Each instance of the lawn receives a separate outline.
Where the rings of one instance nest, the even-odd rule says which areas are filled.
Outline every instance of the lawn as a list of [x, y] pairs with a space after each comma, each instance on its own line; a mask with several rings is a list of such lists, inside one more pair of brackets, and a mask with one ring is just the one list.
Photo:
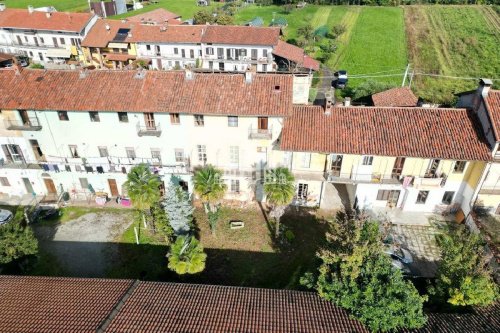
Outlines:
[[192, 18], [197, 11], [202, 10], [210, 10], [222, 4], [211, 0], [211, 5], [207, 7], [201, 7], [197, 5], [195, 0], [158, 0], [158, 3], [149, 5], [145, 5], [143, 9], [138, 10], [115, 16], [112, 18], [123, 18], [136, 15], [142, 13], [150, 11], [155, 9], [162, 8], [182, 16], [182, 19], [187, 19]]
[[[413, 65], [419, 71], [427, 73], [467, 77], [486, 77], [497, 78], [500, 70], [500, 19], [497, 13], [489, 6], [405, 6], [405, 16], [408, 38], [408, 46], [410, 58]], [[415, 83], [416, 92], [424, 98], [438, 102], [452, 102], [454, 93], [473, 89], [477, 84], [476, 80], [458, 80], [417, 77]]]
[[[323, 242], [326, 226], [324, 222], [316, 219], [309, 211], [291, 212], [282, 218], [289, 235], [293, 234], [294, 240], [275, 242], [271, 235], [270, 228], [260, 209], [256, 207], [241, 209], [224, 207], [215, 236], [210, 230], [203, 209], [197, 208], [195, 212], [196, 232], [208, 255], [205, 272], [191, 276], [178, 276], [167, 269], [167, 259], [168, 247], [160, 242], [160, 237], [143, 230], [141, 236], [141, 245], [136, 245], [133, 227], [129, 228], [123, 235], [119, 244], [120, 258], [108, 272], [108, 277], [137, 278], [152, 280], [172, 281], [272, 288], [299, 288], [299, 277], [306, 271], [315, 267], [315, 254], [319, 246]], [[242, 220], [245, 224], [244, 229], [230, 230], [229, 220]]]
[[31, 0], [1, 0], [8, 8], [22, 8], [27, 9], [28, 5], [32, 5], [35, 7], [53, 6], [59, 11], [71, 11], [75, 12], [88, 11], [88, 1], [86, 0]]

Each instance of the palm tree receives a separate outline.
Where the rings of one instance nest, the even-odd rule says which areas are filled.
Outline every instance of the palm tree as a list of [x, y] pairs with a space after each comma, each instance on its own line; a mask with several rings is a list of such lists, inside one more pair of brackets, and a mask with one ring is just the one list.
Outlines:
[[222, 199], [227, 189], [227, 185], [222, 182], [222, 176], [223, 172], [211, 165], [208, 165], [197, 171], [194, 176], [194, 190], [199, 196], [204, 206], [207, 213], [213, 209], [212, 204]]
[[278, 168], [267, 170], [264, 186], [264, 191], [268, 201], [271, 206], [271, 216], [276, 220], [275, 233], [277, 238], [279, 235], [279, 226], [280, 220], [285, 211], [286, 207], [291, 203], [295, 194], [295, 180], [288, 168], [282, 167], [278, 167]]
[[127, 176], [127, 180], [124, 185], [128, 192], [128, 196], [130, 197], [135, 208], [138, 209], [141, 214], [143, 222], [145, 223], [145, 211], [151, 208], [152, 205], [159, 201], [160, 197], [160, 193], [159, 189], [160, 183], [158, 176], [152, 174], [149, 168], [146, 164], [140, 164], [133, 167]]
[[178, 274], [187, 274], [185, 273], [193, 274], [198, 273], [204, 270], [207, 255], [204, 253], [203, 248], [197, 239], [192, 236], [179, 236], [171, 247], [171, 252], [167, 255], [168, 259], [168, 268], [174, 271]]

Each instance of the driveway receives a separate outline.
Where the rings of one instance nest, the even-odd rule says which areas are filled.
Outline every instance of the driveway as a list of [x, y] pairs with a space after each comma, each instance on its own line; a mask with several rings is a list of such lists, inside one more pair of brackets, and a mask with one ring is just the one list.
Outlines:
[[104, 277], [107, 270], [116, 257], [118, 252], [117, 240], [130, 225], [133, 221], [131, 211], [115, 212], [106, 212], [102, 212], [85, 214], [76, 219], [57, 225], [34, 225], [33, 228], [38, 239], [41, 250], [54, 256], [65, 273], [71, 276], [86, 277]]

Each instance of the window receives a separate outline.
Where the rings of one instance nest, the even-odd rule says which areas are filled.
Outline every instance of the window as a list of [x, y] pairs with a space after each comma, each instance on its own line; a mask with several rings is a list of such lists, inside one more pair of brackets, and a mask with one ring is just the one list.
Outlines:
[[70, 154], [72, 158], [78, 158], [80, 157], [78, 151], [77, 146], [75, 145], [69, 145]]
[[437, 176], [437, 170], [439, 166], [440, 160], [438, 159], [434, 159], [430, 161], [428, 168], [424, 176], [427, 178], [433, 178]]
[[230, 163], [233, 165], [238, 165], [239, 163], [239, 147], [237, 146], [230, 146], [229, 154], [230, 156]]
[[230, 189], [232, 193], [239, 193], [240, 191], [240, 181], [236, 179], [232, 179], [230, 183]]
[[343, 155], [338, 155], [335, 154], [331, 155], [331, 171], [333, 176], [340, 177], [342, 167]]
[[66, 111], [58, 111], [58, 116], [60, 121], [69, 121], [68, 115]]
[[185, 55], [185, 49], [181, 49], [181, 57], [183, 58], [187, 57]]
[[209, 61], [208, 63], [209, 65], [209, 69], [212, 70], [213, 70], [213, 63], [214, 65], [213, 61]]
[[8, 162], [17, 163], [25, 163], [25, 160], [21, 149], [19, 145], [11, 144], [2, 144], [2, 149], [6, 158]]
[[100, 157], [108, 157], [109, 155], [107, 147], [103, 146], [99, 146], [98, 148]]
[[158, 160], [155, 162], [161, 162], [161, 150], [158, 148], [151, 148], [151, 156], [152, 158]]
[[204, 126], [204, 116], [202, 115], [194, 115], [194, 118], [195, 126], [202, 126], [200, 127]]
[[150, 51], [151, 49], [151, 45], [146, 45], [146, 50]]
[[362, 165], [369, 166], [373, 164], [373, 156], [363, 156]]
[[245, 49], [240, 49], [239, 54], [240, 52], [240, 57], [246, 57], [247, 55], [247, 50]]
[[425, 204], [426, 201], [429, 194], [429, 191], [419, 191], [417, 198], [416, 204]]
[[79, 178], [80, 184], [83, 190], [84, 189], [88, 189], [89, 185], [88, 180], [87, 178]]
[[0, 182], [1, 186], [10, 186], [10, 184], [8, 180], [8, 178], [4, 177], [0, 177]]
[[128, 158], [135, 159], [136, 157], [135, 149], [131, 147], [127, 147], [126, 150], [126, 154]]
[[206, 54], [209, 55], [214, 55], [214, 48], [212, 47], [207, 47], [206, 50]]
[[89, 114], [91, 122], [100, 122], [100, 120], [99, 113], [97, 112], [89, 112]]
[[258, 130], [264, 132], [266, 132], [268, 129], [268, 117], [258, 117]]
[[456, 161], [454, 167], [453, 172], [456, 173], [463, 173], [465, 169], [467, 162], [465, 161]]
[[199, 162], [202, 163], [206, 163], [207, 160], [206, 147], [205, 145], [197, 145], [198, 159]]
[[446, 191], [444, 194], [442, 199], [442, 203], [447, 205], [451, 204], [455, 193], [454, 191]]
[[60, 38], [60, 41], [61, 45], [65, 45], [65, 39], [64, 38]]
[[258, 50], [256, 49], [251, 49], [251, 60], [257, 60], [258, 54]]
[[192, 48], [190, 51], [190, 58], [194, 58], [194, 51]]
[[300, 200], [307, 200], [308, 192], [308, 184], [303, 183], [299, 183], [298, 185], [297, 192], [297, 198]]
[[42, 37], [40, 37], [40, 41], [43, 45], [44, 42], [44, 38]]
[[309, 153], [302, 153], [302, 162], [301, 167], [304, 168], [310, 168], [311, 154]]
[[181, 163], [185, 161], [184, 156], [184, 150], [182, 149], [175, 149], [175, 161], [179, 163]]
[[217, 48], [217, 58], [220, 59], [224, 59], [224, 49], [222, 48]]
[[174, 54], [177, 55], [178, 53], [178, 48], [174, 48]]
[[228, 126], [231, 127], [238, 127], [238, 117], [236, 116], [228, 116]]
[[119, 112], [118, 114], [119, 122], [128, 123], [128, 114], [125, 112]]
[[263, 72], [267, 72], [267, 64], [263, 64], [262, 66], [262, 70]]
[[378, 190], [377, 195], [377, 196], [376, 200], [381, 201], [387, 201], [389, 197], [390, 191], [391, 190]]
[[219, 65], [219, 69], [220, 71], [224, 71], [225, 69], [225, 64], [222, 62], [220, 62]]
[[400, 191], [398, 190], [380, 190], [377, 192], [377, 196], [376, 200], [383, 201], [387, 201], [388, 205], [388, 206], [393, 207], [397, 205], [399, 199]]
[[180, 124], [180, 118], [179, 113], [172, 113], [171, 112], [170, 117], [171, 124]]
[[264, 49], [263, 52], [263, 57], [267, 57], [268, 53], [267, 49]]

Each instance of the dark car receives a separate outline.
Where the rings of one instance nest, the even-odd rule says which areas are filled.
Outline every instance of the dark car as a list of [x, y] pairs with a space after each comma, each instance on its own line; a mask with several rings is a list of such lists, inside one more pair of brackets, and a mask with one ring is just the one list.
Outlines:
[[344, 89], [346, 86], [348, 82], [347, 70], [340, 70], [334, 73], [334, 78], [332, 81], [332, 86], [335, 88], [340, 89]]

